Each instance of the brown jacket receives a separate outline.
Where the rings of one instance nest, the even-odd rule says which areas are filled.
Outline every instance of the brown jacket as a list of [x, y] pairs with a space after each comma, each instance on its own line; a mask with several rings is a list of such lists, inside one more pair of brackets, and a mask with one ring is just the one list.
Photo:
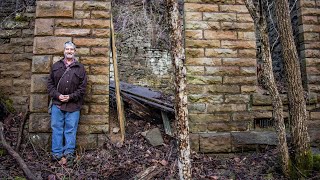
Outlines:
[[[83, 65], [77, 61], [69, 66], [68, 71], [62, 59], [59, 61], [53, 64], [48, 81], [48, 86], [47, 86], [49, 94], [53, 99], [53, 104], [60, 106], [60, 109], [64, 111], [71, 112], [76, 111], [81, 109], [83, 103], [83, 99], [86, 91], [87, 79], [85, 69]], [[70, 96], [70, 100], [67, 102], [61, 102], [58, 98], [61, 94]], [[56, 88], [60, 79], [59, 88]], [[65, 74], [62, 78], [62, 76], [66, 70]]]

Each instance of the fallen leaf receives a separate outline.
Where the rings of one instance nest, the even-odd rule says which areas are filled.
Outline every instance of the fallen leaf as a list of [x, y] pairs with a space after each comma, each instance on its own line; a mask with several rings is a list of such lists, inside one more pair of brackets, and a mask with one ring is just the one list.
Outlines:
[[56, 176], [52, 174], [51, 173], [48, 177], [48, 180], [56, 180]]
[[164, 166], [168, 165], [168, 161], [164, 160], [161, 160], [160, 163], [161, 164]]
[[60, 158], [62, 159], [58, 162], [60, 165], [66, 165], [67, 163], [67, 159], [63, 157], [64, 158]]

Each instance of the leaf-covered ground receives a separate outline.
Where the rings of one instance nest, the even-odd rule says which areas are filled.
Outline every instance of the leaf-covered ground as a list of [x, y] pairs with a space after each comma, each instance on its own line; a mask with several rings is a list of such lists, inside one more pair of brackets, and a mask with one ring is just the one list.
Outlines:
[[[102, 148], [93, 150], [82, 150], [77, 152], [76, 164], [70, 165], [62, 165], [57, 162], [51, 162], [49, 153], [33, 146], [30, 141], [26, 140], [20, 149], [20, 153], [34, 174], [43, 179], [107, 179], [114, 180], [133, 179], [139, 173], [152, 166], [157, 166], [156, 171], [159, 173], [150, 179], [178, 179], [177, 154], [175, 139], [164, 134], [162, 125], [151, 124], [138, 118], [130, 117], [127, 120], [127, 129], [126, 140], [123, 145], [115, 144], [108, 140]], [[209, 155], [192, 152], [192, 175], [193, 179], [257, 179], [284, 179], [279, 170], [279, 166], [277, 162], [275, 149], [269, 149], [262, 152], [257, 152], [233, 154], [221, 154]], [[0, 179], [15, 179], [18, 177], [24, 177], [23, 173], [16, 161], [9, 155], [5, 151], [1, 150], [0, 155]], [[162, 146], [152, 147], [140, 133], [153, 128], [158, 127], [162, 132], [164, 139], [164, 143]], [[16, 131], [19, 123], [19, 114], [9, 123], [6, 123], [6, 136], [8, 141], [14, 144]]]

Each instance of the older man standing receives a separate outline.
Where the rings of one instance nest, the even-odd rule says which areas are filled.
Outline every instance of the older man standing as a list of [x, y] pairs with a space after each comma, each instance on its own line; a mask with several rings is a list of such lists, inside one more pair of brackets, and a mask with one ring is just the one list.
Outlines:
[[80, 114], [80, 110], [82, 106], [87, 84], [87, 79], [84, 66], [75, 59], [76, 46], [70, 41], [69, 41], [64, 44], [64, 58], [53, 64], [48, 81], [48, 90], [49, 94], [52, 99], [51, 123], [52, 133], [52, 160], [59, 161], [64, 156], [69, 161], [73, 162], [76, 143], [76, 136]]

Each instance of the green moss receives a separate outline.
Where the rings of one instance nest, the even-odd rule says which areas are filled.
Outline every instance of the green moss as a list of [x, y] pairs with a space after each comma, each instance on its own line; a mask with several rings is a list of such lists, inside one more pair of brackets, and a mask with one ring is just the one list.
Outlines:
[[21, 22], [22, 21], [26, 21], [29, 19], [25, 16], [22, 16], [24, 15], [20, 13], [16, 13], [15, 16], [14, 20], [17, 21]]
[[15, 179], [13, 180], [26, 180], [26, 178], [17, 176], [13, 178]]
[[313, 156], [311, 150], [307, 152], [307, 153], [300, 157], [297, 157], [296, 156], [294, 164], [291, 160], [289, 163], [290, 169], [290, 179], [302, 179], [309, 176], [312, 170], [313, 166]]
[[318, 171], [320, 171], [320, 154], [315, 154], [317, 155], [313, 155], [313, 170]]

